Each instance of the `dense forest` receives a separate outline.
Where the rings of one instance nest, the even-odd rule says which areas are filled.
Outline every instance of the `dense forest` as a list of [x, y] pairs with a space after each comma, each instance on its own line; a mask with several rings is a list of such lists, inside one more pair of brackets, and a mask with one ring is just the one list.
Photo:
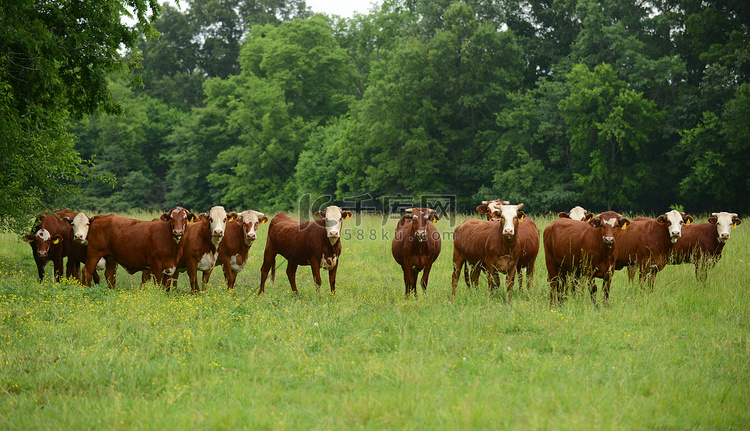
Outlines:
[[68, 125], [77, 151], [91, 166], [77, 183], [83, 192], [75, 206], [103, 211], [162, 209], [177, 205], [203, 211], [218, 203], [232, 209], [284, 210], [296, 207], [301, 200], [330, 196], [333, 202], [371, 201], [387, 204], [392, 197], [446, 199], [454, 196], [460, 210], [470, 210], [482, 199], [501, 198], [523, 204], [531, 212], [566, 210], [578, 204], [594, 210], [659, 212], [676, 206], [690, 212], [727, 211], [747, 213], [750, 186], [750, 7], [746, 0], [385, 0], [366, 14], [345, 18], [311, 13], [302, 0], [182, 0], [179, 8], [165, 4], [154, 26], [161, 36], [139, 41], [141, 85], [131, 86], [132, 77], [111, 75], [107, 86], [123, 112], [118, 116], [90, 115]]

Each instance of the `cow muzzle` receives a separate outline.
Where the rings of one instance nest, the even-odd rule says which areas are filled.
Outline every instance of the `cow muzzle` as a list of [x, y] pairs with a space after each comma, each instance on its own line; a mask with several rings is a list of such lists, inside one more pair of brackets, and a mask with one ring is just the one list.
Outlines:
[[48, 255], [48, 251], [46, 250], [38, 250], [37, 252], [38, 256], [42, 257], [46, 257]]
[[676, 231], [673, 231], [671, 234], [670, 239], [672, 244], [676, 243], [681, 237], [681, 233]]
[[612, 247], [615, 243], [615, 238], [613, 237], [603, 237], [604, 244], [608, 247]]
[[503, 235], [508, 239], [511, 239], [514, 235], [515, 233], [513, 229], [506, 229], [503, 231]]
[[423, 242], [427, 240], [427, 234], [426, 230], [420, 230], [415, 232], [415, 239], [419, 242]]
[[329, 238], [339, 238], [340, 236], [338, 231], [333, 231], [333, 230], [329, 232], [328, 235]]
[[215, 229], [213, 232], [213, 237], [223, 237], [224, 235], [224, 231], [221, 229]]
[[719, 241], [722, 243], [724, 243], [730, 238], [730, 234], [728, 233], [722, 233], [719, 237]]
[[78, 243], [83, 245], [87, 245], [88, 241], [85, 239], [84, 238], [82, 234], [76, 234], [74, 237], [74, 241]]

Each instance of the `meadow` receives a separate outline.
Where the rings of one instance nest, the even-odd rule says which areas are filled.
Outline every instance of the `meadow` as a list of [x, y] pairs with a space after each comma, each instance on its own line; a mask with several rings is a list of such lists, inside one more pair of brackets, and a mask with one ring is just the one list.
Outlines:
[[[117, 288], [84, 287], [72, 280], [52, 283], [52, 264], [47, 264], [45, 281], [38, 284], [30, 247], [11, 234], [0, 234], [0, 428], [5, 430], [54, 429], [655, 429], [749, 429], [750, 420], [750, 226], [734, 229], [723, 256], [704, 285], [695, 280], [693, 265], [669, 266], [658, 275], [654, 292], [629, 283], [623, 270], [613, 280], [609, 307], [593, 308], [588, 293], [580, 291], [561, 306], [549, 307], [543, 250], [537, 258], [537, 275], [530, 290], [514, 288], [510, 305], [502, 294], [489, 296], [486, 276], [481, 277], [479, 289], [468, 289], [461, 280], [455, 301], [450, 302], [452, 229], [468, 215], [439, 221], [436, 226], [444, 235], [442, 252], [432, 272], [427, 294], [405, 299], [402, 273], [391, 256], [390, 245], [396, 221], [371, 214], [346, 221], [335, 297], [330, 294], [326, 275], [317, 293], [308, 266], [298, 269], [299, 298], [292, 294], [284, 271], [286, 260], [277, 257], [277, 278], [260, 298], [256, 293], [268, 224], [263, 225], [234, 291], [227, 291], [221, 270], [216, 269], [203, 295], [190, 295], [186, 275], [181, 276], [179, 289], [168, 294], [153, 283], [140, 287], [140, 274], [130, 275], [120, 269]], [[533, 216], [541, 231], [553, 217]], [[137, 214], [149, 220], [154, 214]]]

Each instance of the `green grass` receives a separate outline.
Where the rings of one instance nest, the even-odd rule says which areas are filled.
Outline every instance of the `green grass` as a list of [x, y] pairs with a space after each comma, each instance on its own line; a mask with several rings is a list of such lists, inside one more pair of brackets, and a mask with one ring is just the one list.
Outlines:
[[[9, 429], [549, 429], [746, 429], [750, 424], [750, 255], [750, 235], [744, 225], [734, 231], [722, 258], [704, 286], [695, 281], [692, 265], [668, 266], [658, 277], [653, 294], [627, 283], [625, 271], [615, 274], [609, 308], [593, 309], [587, 293], [577, 293], [561, 307], [549, 308], [543, 252], [538, 256], [537, 277], [530, 292], [514, 290], [510, 307], [500, 295], [489, 297], [484, 276], [478, 290], [468, 290], [461, 280], [456, 300], [450, 303], [452, 242], [446, 237], [426, 294], [405, 300], [402, 273], [389, 252], [396, 220], [381, 228], [382, 217], [368, 216], [356, 227], [351, 219], [344, 226], [354, 230], [344, 243], [335, 297], [330, 295], [326, 276], [317, 294], [308, 267], [298, 269], [299, 298], [293, 297], [284, 271], [285, 259], [278, 258], [277, 279], [261, 298], [256, 295], [267, 225], [263, 226], [233, 292], [227, 292], [221, 272], [216, 270], [204, 295], [190, 296], [186, 275], [181, 276], [179, 291], [168, 294], [152, 284], [140, 289], [140, 274], [118, 273], [118, 289], [86, 288], [74, 282], [52, 283], [50, 263], [44, 283], [39, 284], [29, 246], [9, 235], [0, 236], [0, 429]], [[448, 220], [436, 224], [441, 231], [453, 232]], [[551, 219], [536, 218], [541, 230]]]

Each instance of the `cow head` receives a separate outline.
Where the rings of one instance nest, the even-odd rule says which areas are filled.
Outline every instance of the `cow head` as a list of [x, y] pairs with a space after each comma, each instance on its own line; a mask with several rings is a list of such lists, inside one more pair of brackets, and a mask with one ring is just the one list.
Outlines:
[[502, 233], [506, 239], [512, 239], [517, 233], [519, 221], [526, 216], [524, 212], [519, 210], [525, 205], [523, 203], [516, 205], [512, 205], [506, 204], [500, 205], [498, 209], [493, 212], [493, 218], [490, 220], [498, 220], [502, 225]]
[[433, 209], [426, 208], [411, 208], [406, 210], [406, 215], [402, 218], [405, 220], [409, 220], [412, 222], [411, 226], [413, 237], [419, 242], [427, 241], [427, 228], [430, 222], [434, 223], [438, 221], [439, 218]]
[[670, 235], [670, 239], [673, 244], [681, 237], [682, 225], [693, 223], [693, 218], [685, 213], [674, 210], [672, 210], [660, 216], [655, 220], [662, 225], [667, 225]]
[[74, 241], [83, 245], [88, 245], [88, 234], [91, 220], [89, 218], [85, 213], [82, 212], [75, 215], [72, 219], [68, 216], [65, 216], [63, 219], [72, 226], [73, 232], [73, 239]]
[[582, 221], [588, 222], [594, 218], [594, 214], [586, 211], [586, 210], [578, 205], [570, 210], [570, 212], [562, 212], [558, 213], [558, 218], [569, 218], [573, 220]]
[[712, 213], [712, 217], [708, 218], [708, 222], [716, 225], [717, 229], [718, 238], [721, 243], [725, 243], [730, 237], [730, 230], [741, 224], [741, 219], [738, 218], [736, 213], [718, 212], [720, 213]]
[[588, 223], [593, 227], [600, 229], [604, 245], [609, 248], [615, 245], [615, 237], [618, 229], [625, 229], [630, 222], [628, 219], [613, 211], [606, 211], [592, 218]]
[[238, 216], [238, 221], [242, 223], [244, 234], [244, 240], [247, 246], [251, 246], [253, 242], [257, 237], [257, 230], [258, 226], [263, 224], [268, 221], [267, 217], [263, 213], [251, 210], [241, 212]]
[[314, 214], [320, 219], [325, 219], [325, 227], [327, 236], [331, 244], [335, 244], [339, 239], [342, 231], [343, 220], [346, 220], [352, 216], [352, 211], [343, 211], [337, 206], [329, 206], [323, 211], [318, 211]]
[[172, 236], [175, 242], [179, 243], [184, 233], [188, 223], [196, 220], [197, 219], [195, 215], [184, 208], [178, 206], [166, 213], [161, 215], [160, 219], [163, 221], [170, 222], [172, 229]]
[[501, 200], [497, 200], [487, 201], [482, 201], [482, 204], [476, 207], [476, 210], [482, 214], [486, 214], [488, 220], [495, 221], [500, 220], [494, 216], [496, 215], [502, 205], [507, 205], [511, 202]]
[[50, 233], [47, 229], [40, 229], [34, 234], [28, 234], [23, 239], [34, 247], [38, 256], [43, 258], [48, 256], [51, 247], [62, 243], [63, 239], [61, 235], [57, 234], [53, 236]]

